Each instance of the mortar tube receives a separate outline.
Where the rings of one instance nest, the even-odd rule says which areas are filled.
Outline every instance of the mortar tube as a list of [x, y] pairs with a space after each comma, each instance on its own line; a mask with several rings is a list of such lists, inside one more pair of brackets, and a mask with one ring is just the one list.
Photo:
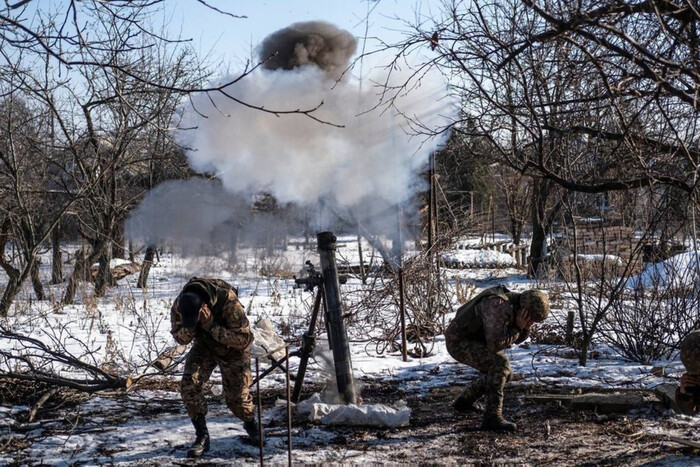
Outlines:
[[356, 403], [357, 399], [354, 384], [351, 359], [347, 334], [343, 319], [341, 306], [339, 282], [335, 255], [337, 238], [331, 231], [317, 233], [318, 249], [324, 287], [325, 303], [327, 308], [329, 339], [332, 343], [332, 348], [338, 391], [344, 398], [346, 404]]

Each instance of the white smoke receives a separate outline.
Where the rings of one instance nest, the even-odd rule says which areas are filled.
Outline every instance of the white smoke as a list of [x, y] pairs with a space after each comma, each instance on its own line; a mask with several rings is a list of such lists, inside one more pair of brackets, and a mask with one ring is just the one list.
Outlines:
[[[254, 193], [269, 192], [281, 203], [293, 202], [306, 208], [313, 207], [315, 219], [304, 219], [320, 232], [357, 221], [375, 234], [395, 232], [397, 227], [397, 203], [405, 203], [423, 186], [418, 172], [426, 168], [428, 157], [444, 140], [446, 136], [429, 138], [424, 135], [438, 132], [451, 122], [456, 108], [446, 96], [446, 85], [442, 76], [412, 69], [376, 68], [360, 80], [353, 77], [350, 69], [338, 79], [356, 45], [351, 34], [325, 22], [295, 23], [269, 36], [260, 47], [265, 65], [219, 93], [202, 94], [193, 99], [193, 108], [186, 112], [187, 126], [196, 128], [179, 134], [184, 146], [194, 148], [187, 153], [191, 166], [201, 172], [214, 173], [222, 184], [200, 181], [172, 182], [157, 187], [131, 215], [127, 226], [130, 237], [157, 244], [168, 240], [194, 251], [200, 246], [231, 242], [231, 226], [270, 229], [265, 223], [255, 226], [248, 207]], [[271, 112], [316, 109], [308, 114]], [[403, 222], [416, 213], [419, 209], [406, 209]], [[249, 108], [240, 102], [252, 104], [258, 108]]]
[[168, 241], [177, 240], [177, 244], [186, 251], [201, 253], [210, 248], [212, 253], [216, 251], [216, 246], [225, 245], [231, 242], [231, 231], [237, 222], [236, 211], [242, 211], [244, 203], [241, 198], [222, 189], [222, 185], [198, 178], [194, 179], [167, 181], [152, 189], [132, 212], [127, 220], [126, 230], [129, 238], [141, 240], [150, 245], [160, 245]]
[[404, 84], [414, 71], [393, 71], [390, 81], [379, 71], [364, 79], [362, 84], [356, 81], [338, 82], [329, 79], [326, 73], [314, 66], [304, 66], [290, 70], [258, 70], [225, 90], [227, 94], [243, 101], [276, 110], [309, 109], [324, 103], [312, 116], [343, 127], [324, 124], [302, 115], [276, 115], [243, 106], [222, 94], [199, 97], [193, 101], [197, 112], [189, 112], [190, 123], [198, 129], [184, 137], [191, 138], [186, 144], [197, 149], [187, 154], [194, 170], [214, 172], [230, 192], [269, 191], [280, 201], [309, 205], [321, 199], [331, 200], [343, 207], [355, 207], [370, 198], [391, 204], [407, 200], [415, 186], [416, 175], [425, 165], [429, 155], [442, 141], [414, 135], [407, 118], [420, 121], [427, 129], [439, 129], [449, 122], [448, 115], [453, 112], [446, 98], [444, 80], [424, 75], [419, 84], [393, 101], [394, 106], [380, 105], [380, 95], [384, 88], [371, 83], [388, 83], [392, 86]]

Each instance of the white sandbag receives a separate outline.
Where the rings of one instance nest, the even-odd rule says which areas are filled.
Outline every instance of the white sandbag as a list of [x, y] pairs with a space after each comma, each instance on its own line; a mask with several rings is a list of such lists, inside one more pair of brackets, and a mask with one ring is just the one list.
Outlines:
[[[251, 353], [252, 358], [261, 357], [271, 351], [284, 346], [285, 342], [275, 331], [272, 322], [266, 318], [261, 318], [251, 329], [254, 337], [254, 341]], [[285, 354], [284, 349], [274, 352], [272, 355], [274, 359], [279, 360], [283, 358]]]
[[328, 425], [367, 426], [392, 428], [406, 426], [410, 423], [411, 408], [407, 407], [404, 401], [399, 401], [397, 408], [382, 404], [373, 404], [361, 405], [351, 404], [347, 405], [339, 404], [328, 404], [323, 402], [319, 394], [315, 393], [308, 399], [297, 403], [297, 412], [302, 415], [307, 415], [310, 421]]

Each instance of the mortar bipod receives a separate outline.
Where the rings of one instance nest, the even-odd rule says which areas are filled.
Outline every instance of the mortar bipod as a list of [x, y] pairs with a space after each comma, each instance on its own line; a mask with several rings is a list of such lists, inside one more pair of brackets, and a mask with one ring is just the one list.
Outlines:
[[[294, 351], [289, 353], [289, 358], [294, 357], [299, 357], [300, 359], [298, 370], [296, 376], [290, 376], [295, 382], [291, 397], [291, 402], [298, 403], [304, 378], [309, 358], [313, 355], [316, 344], [316, 329], [319, 311], [323, 302], [324, 313], [327, 313], [325, 298], [325, 292], [323, 280], [320, 272], [316, 271], [312, 263], [307, 260], [306, 267], [309, 276], [302, 278], [294, 278], [295, 282], [295, 288], [300, 288], [304, 285], [304, 290], [313, 292], [317, 288], [313, 306], [308, 330], [302, 336], [300, 348]], [[264, 371], [251, 383], [251, 387], [263, 378], [285, 363], [286, 356], [279, 360], [270, 355], [269, 357], [272, 361], [272, 365]], [[328, 320], [326, 316], [325, 322], [326, 324], [326, 330], [329, 341], [329, 346], [332, 350], [331, 334], [328, 329]], [[344, 285], [347, 281], [347, 276], [339, 276], [339, 282]]]

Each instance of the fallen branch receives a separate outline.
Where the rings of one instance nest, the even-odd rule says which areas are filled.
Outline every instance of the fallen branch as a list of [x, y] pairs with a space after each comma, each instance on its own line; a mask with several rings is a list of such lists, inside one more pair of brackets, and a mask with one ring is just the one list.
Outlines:
[[669, 435], [667, 440], [674, 442], [684, 445], [692, 447], [698, 449], [700, 449], [700, 442], [698, 442], [691, 440], [674, 436]]
[[28, 421], [29, 423], [33, 422], [35, 418], [38, 411], [48, 399], [58, 392], [58, 388], [54, 387], [45, 393], [34, 405], [31, 410], [29, 414]]

